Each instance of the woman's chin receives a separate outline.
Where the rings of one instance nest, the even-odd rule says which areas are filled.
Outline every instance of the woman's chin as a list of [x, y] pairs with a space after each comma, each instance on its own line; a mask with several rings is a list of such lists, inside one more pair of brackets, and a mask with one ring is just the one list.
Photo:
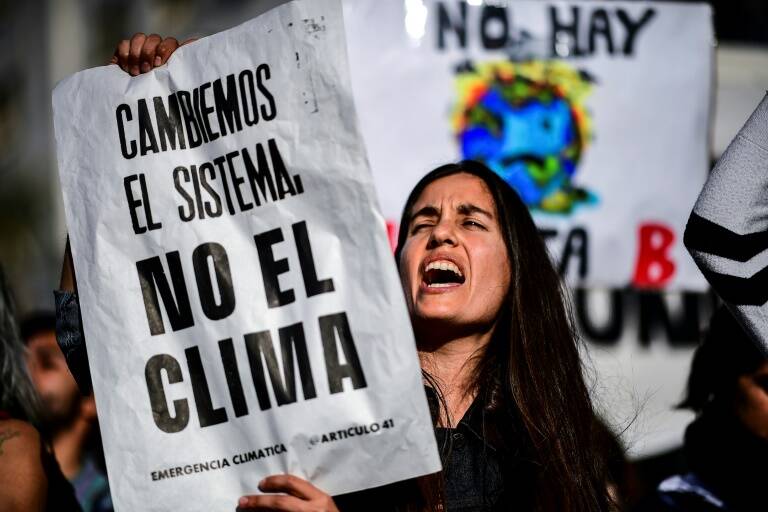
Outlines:
[[431, 307], [417, 308], [412, 317], [415, 324], [428, 328], [438, 328], [448, 326], [454, 326], [461, 325], [461, 309], [456, 307], [450, 307], [445, 305], [441, 306], [437, 306], [432, 305]]
[[415, 303], [411, 315], [412, 318], [416, 323], [436, 328], [447, 325], [459, 325], [466, 309], [466, 303], [458, 297], [447, 294], [440, 295], [421, 295]]

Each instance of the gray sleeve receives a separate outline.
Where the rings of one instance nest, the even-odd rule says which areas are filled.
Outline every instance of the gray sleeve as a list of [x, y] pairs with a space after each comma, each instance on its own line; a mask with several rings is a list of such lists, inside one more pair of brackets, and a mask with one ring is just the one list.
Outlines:
[[768, 96], [766, 96], [730, 144], [715, 166], [693, 209], [685, 231], [685, 244], [704, 276], [768, 356]]
[[64, 355], [70, 371], [75, 379], [82, 394], [87, 395], [91, 393], [92, 389], [91, 378], [85, 341], [82, 328], [79, 303], [76, 293], [67, 291], [55, 290], [54, 294], [56, 310], [56, 336], [58, 344]]

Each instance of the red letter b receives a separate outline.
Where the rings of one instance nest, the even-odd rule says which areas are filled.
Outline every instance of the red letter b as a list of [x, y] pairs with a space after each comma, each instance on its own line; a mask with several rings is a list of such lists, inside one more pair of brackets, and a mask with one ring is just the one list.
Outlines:
[[640, 226], [638, 236], [638, 254], [633, 281], [634, 286], [649, 288], [661, 288], [673, 277], [675, 270], [675, 264], [667, 254], [675, 239], [674, 232], [665, 225], [653, 223], [648, 223]]

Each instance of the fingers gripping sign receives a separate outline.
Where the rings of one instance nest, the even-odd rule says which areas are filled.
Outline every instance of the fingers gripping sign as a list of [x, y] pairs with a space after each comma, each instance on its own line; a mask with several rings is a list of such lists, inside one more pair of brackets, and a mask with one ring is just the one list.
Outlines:
[[127, 71], [126, 66], [127, 61], [130, 47], [130, 41], [126, 39], [120, 41], [116, 47], [115, 51], [110, 61], [111, 64], [117, 64], [125, 71]]
[[148, 72], [156, 65], [156, 52], [159, 45], [162, 41], [162, 38], [156, 34], [152, 34], [146, 38], [144, 43], [141, 48], [140, 53], [140, 70], [142, 74]]
[[129, 39], [125, 39], [119, 42], [109, 63], [118, 65], [126, 72], [133, 76], [146, 73], [157, 67], [164, 65], [170, 57], [179, 47], [195, 41], [197, 38], [190, 38], [181, 43], [174, 37], [168, 37], [164, 38], [157, 34], [152, 34], [148, 36], [140, 32], [135, 34]]
[[280, 494], [269, 494], [246, 496], [240, 498], [237, 511], [268, 511], [303, 512], [339, 512], [333, 500], [330, 496], [303, 479], [290, 475], [275, 475], [266, 478], [259, 483], [259, 489], [266, 493], [282, 493]]
[[[154, 66], [156, 67], [165, 64], [171, 55], [180, 45], [177, 39], [173, 37], [167, 37], [158, 46], [154, 61]], [[189, 40], [184, 43], [185, 44], [193, 40]]]
[[143, 46], [147, 39], [146, 35], [142, 33], [137, 33], [130, 39], [129, 51], [127, 63], [127, 70], [133, 77], [139, 74], [141, 70], [140, 65], [140, 60]]

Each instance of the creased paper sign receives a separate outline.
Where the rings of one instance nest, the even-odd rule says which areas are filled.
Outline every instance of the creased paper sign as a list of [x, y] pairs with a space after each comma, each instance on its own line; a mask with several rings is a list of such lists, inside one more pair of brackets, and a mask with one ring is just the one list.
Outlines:
[[349, 83], [341, 8], [337, 0], [308, 0], [288, 3], [238, 27], [178, 49], [167, 65], [134, 79], [114, 65], [80, 72], [59, 84], [53, 97], [58, 159], [90, 361], [112, 492], [118, 511], [233, 511], [240, 495], [258, 493], [256, 484], [268, 474], [289, 473], [304, 477], [330, 494], [349, 492], [437, 471], [440, 467], [409, 320], [357, 128]]

